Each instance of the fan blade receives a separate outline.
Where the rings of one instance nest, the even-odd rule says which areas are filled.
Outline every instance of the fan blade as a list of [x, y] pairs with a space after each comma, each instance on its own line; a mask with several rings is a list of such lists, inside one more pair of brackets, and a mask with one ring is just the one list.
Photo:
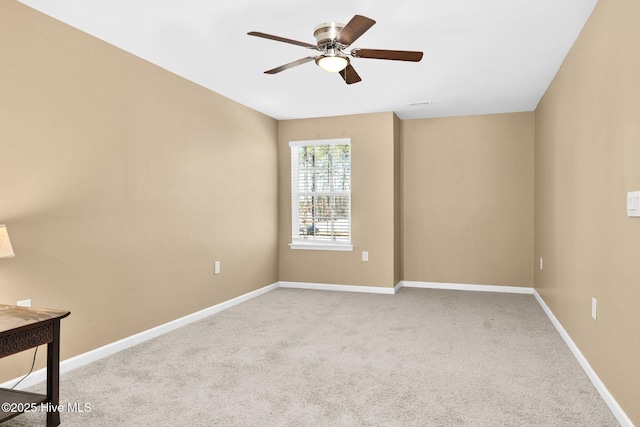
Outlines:
[[347, 84], [351, 84], [356, 83], [361, 81], [360, 77], [355, 70], [353, 66], [349, 64], [346, 68], [341, 71], [340, 70], [340, 74], [343, 78]]
[[264, 72], [264, 73], [269, 74], [275, 74], [280, 72], [308, 62], [316, 60], [315, 59], [315, 57], [306, 57], [296, 61], [286, 64], [270, 70]]
[[268, 39], [282, 42], [296, 45], [311, 49], [317, 50], [317, 46], [304, 42], [298, 41], [277, 36], [259, 32], [252, 31], [247, 33], [249, 35]]
[[384, 50], [374, 49], [355, 49], [350, 52], [352, 56], [360, 58], [367, 58], [391, 60], [418, 62], [423, 58], [423, 52], [413, 51]]
[[335, 40], [336, 42], [346, 46], [350, 45], [366, 32], [370, 28], [377, 22], [361, 15], [355, 15], [344, 28], [340, 31]]

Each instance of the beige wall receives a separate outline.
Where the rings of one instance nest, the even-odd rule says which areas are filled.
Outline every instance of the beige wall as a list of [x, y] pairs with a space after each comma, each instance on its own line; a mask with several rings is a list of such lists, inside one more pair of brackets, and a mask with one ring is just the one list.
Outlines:
[[[532, 286], [533, 230], [533, 184], [534, 130], [533, 113], [523, 113], [456, 118], [401, 121], [391, 113], [284, 121], [279, 122], [280, 250], [280, 280], [303, 282], [376, 286], [393, 286], [401, 280], [517, 286]], [[291, 250], [288, 245], [291, 240], [289, 140], [353, 137], [353, 223], [354, 249], [353, 253]], [[369, 250], [371, 262], [363, 263], [360, 257], [363, 250]], [[459, 209], [463, 194], [468, 205]], [[367, 233], [366, 229], [375, 229], [377, 233]]]
[[403, 278], [408, 281], [517, 286], [532, 286], [534, 129], [533, 112], [464, 117], [412, 120], [402, 121], [403, 144], [402, 148], [403, 252]]
[[400, 282], [403, 276], [402, 265], [402, 175], [402, 130], [401, 121], [398, 117], [394, 115], [394, 279], [393, 283], [396, 284]]
[[[610, 391], [635, 424], [640, 425], [640, 270], [640, 218], [626, 217], [626, 193], [640, 188], [640, 3], [635, 0], [600, 0], [586, 26], [536, 110], [536, 165], [535, 258], [544, 257], [544, 269], [535, 271], [535, 287], [575, 342]], [[591, 319], [591, 297], [598, 300], [598, 319]]]
[[[395, 116], [392, 112], [349, 116], [280, 121], [278, 125], [279, 133], [279, 251], [280, 281], [287, 281], [366, 286], [394, 287], [396, 275], [394, 268], [395, 214], [394, 195], [395, 182], [394, 159], [394, 130]], [[351, 137], [352, 163], [352, 236], [353, 252], [293, 250], [288, 246], [291, 241], [291, 208], [290, 155], [289, 141], [297, 140], [325, 139]], [[361, 251], [369, 251], [369, 262], [362, 262]]]
[[[4, 303], [31, 298], [35, 306], [68, 309], [73, 314], [62, 322], [62, 358], [67, 358], [196, 311], [277, 281], [277, 122], [38, 13], [12, 0], [0, 2], [0, 223], [6, 223], [17, 257], [0, 261], [0, 300]], [[0, 359], [0, 382], [16, 377], [29, 369], [31, 353]], [[222, 274], [213, 276], [213, 260], [222, 261]]]

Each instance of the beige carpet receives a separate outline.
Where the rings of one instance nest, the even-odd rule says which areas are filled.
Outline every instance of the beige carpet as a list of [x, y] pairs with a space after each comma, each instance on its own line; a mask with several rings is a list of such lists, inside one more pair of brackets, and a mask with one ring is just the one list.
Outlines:
[[[61, 376], [61, 397], [63, 401], [91, 405], [91, 412], [62, 414], [62, 426], [376, 426], [615, 426], [617, 422], [532, 295], [521, 295], [403, 288], [396, 296], [287, 289], [278, 289], [203, 320]], [[45, 425], [43, 414], [22, 414], [2, 427]]]

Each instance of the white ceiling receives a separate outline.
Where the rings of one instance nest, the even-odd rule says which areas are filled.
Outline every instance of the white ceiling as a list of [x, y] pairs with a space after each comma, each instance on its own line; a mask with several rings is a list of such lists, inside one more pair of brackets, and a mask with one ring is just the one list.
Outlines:
[[[592, 11], [598, 0], [325, 0], [319, 1], [285, 0], [235, 0], [226, 2], [207, 0], [20, 0], [21, 2], [185, 78], [277, 119], [286, 119], [394, 111], [403, 119], [530, 111], [534, 110]], [[313, 29], [318, 24], [330, 21], [346, 23], [356, 14], [364, 15], [378, 22], [350, 47], [424, 51], [424, 59], [419, 63], [355, 58], [351, 61], [363, 81], [347, 86], [340, 76], [324, 72], [312, 62], [272, 75], [265, 75], [263, 71], [314, 54], [305, 48], [246, 35], [247, 31], [258, 31], [315, 44]], [[430, 101], [431, 105], [408, 105]]]

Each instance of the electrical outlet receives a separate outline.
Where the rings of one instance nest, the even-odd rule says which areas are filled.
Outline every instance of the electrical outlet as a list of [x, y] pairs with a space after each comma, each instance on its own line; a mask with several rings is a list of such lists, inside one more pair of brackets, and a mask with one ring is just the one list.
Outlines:
[[16, 305], [18, 306], [25, 307], [31, 307], [32, 305], [32, 301], [31, 299], [28, 299], [24, 300], [18, 301]]
[[592, 304], [591, 315], [594, 320], [597, 320], [597, 300], [594, 298], [592, 298]]
[[543, 259], [544, 258], [540, 257], [539, 262], [539, 269], [542, 270], [543, 270]]
[[214, 274], [220, 274], [220, 268], [221, 270], [220, 261], [215, 261], [214, 268]]
[[362, 254], [362, 261], [368, 262], [367, 261], [369, 260], [368, 255], [368, 251], [363, 251]]

